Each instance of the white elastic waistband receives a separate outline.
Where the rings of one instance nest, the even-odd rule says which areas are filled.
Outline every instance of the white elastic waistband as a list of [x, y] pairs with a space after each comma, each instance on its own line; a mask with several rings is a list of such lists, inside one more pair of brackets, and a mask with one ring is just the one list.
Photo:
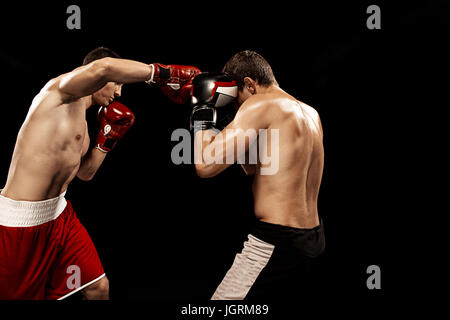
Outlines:
[[11, 227], [29, 227], [39, 225], [55, 219], [63, 212], [67, 204], [65, 197], [66, 191], [59, 196], [51, 199], [40, 201], [17, 201], [0, 195], [0, 225]]

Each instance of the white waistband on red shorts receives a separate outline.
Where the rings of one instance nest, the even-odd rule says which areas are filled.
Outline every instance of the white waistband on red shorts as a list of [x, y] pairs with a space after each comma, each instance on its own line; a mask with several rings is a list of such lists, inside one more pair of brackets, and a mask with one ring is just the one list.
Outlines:
[[0, 195], [0, 225], [10, 227], [30, 227], [46, 223], [57, 218], [64, 210], [67, 204], [65, 197], [66, 192], [63, 192], [60, 196], [42, 201], [17, 201]]

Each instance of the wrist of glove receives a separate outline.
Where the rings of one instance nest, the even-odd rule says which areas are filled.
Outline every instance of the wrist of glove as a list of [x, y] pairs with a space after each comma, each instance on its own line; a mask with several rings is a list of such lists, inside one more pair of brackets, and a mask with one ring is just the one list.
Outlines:
[[113, 138], [109, 133], [111, 129], [110, 125], [106, 125], [105, 127], [100, 130], [97, 136], [95, 148], [104, 153], [107, 153], [111, 151], [115, 146], [117, 142], [117, 139]]
[[223, 107], [217, 108], [206, 105], [194, 106], [192, 110], [190, 121], [190, 129], [195, 131], [200, 130], [217, 129], [221, 131], [231, 122], [232, 122], [236, 114], [236, 109], [235, 111], [234, 105], [230, 104]]
[[167, 86], [175, 90], [179, 89], [186, 83], [192, 80], [195, 76], [201, 72], [198, 68], [192, 66], [172, 65], [165, 65], [158, 63], [154, 63], [150, 65], [154, 68], [151, 76], [149, 80], [145, 81], [148, 84], [152, 86], [156, 86], [160, 87]]
[[[154, 63], [149, 65], [152, 66], [152, 73], [150, 79], [149, 79], [144, 82], [148, 84], [151, 86], [159, 86], [163, 85], [162, 83], [162, 79], [169, 79], [170, 77], [170, 70], [169, 66], [167, 66], [158, 63]], [[166, 83], [167, 85], [167, 80]]]
[[201, 105], [199, 106], [195, 106], [193, 107], [190, 119], [190, 129], [195, 131], [202, 130], [206, 130], [211, 129], [216, 127], [217, 113], [216, 108], [206, 105]]

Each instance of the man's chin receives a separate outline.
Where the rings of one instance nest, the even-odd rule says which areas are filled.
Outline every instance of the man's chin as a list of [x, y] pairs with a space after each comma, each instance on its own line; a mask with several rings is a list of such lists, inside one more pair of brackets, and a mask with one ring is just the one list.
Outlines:
[[102, 97], [98, 97], [95, 99], [94, 97], [93, 101], [94, 99], [94, 104], [99, 106], [104, 107], [108, 106], [110, 103], [110, 99], [108, 98]]

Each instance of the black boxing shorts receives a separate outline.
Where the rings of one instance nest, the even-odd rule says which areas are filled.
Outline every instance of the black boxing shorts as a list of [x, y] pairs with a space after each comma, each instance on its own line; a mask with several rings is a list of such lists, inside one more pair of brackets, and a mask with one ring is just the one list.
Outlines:
[[317, 227], [309, 229], [297, 228], [257, 221], [253, 230], [248, 236], [241, 253], [237, 254], [233, 263], [213, 295], [211, 300], [227, 300], [278, 299], [293, 298], [308, 291], [314, 284], [311, 276], [317, 260], [325, 248], [325, 239], [322, 219]]

